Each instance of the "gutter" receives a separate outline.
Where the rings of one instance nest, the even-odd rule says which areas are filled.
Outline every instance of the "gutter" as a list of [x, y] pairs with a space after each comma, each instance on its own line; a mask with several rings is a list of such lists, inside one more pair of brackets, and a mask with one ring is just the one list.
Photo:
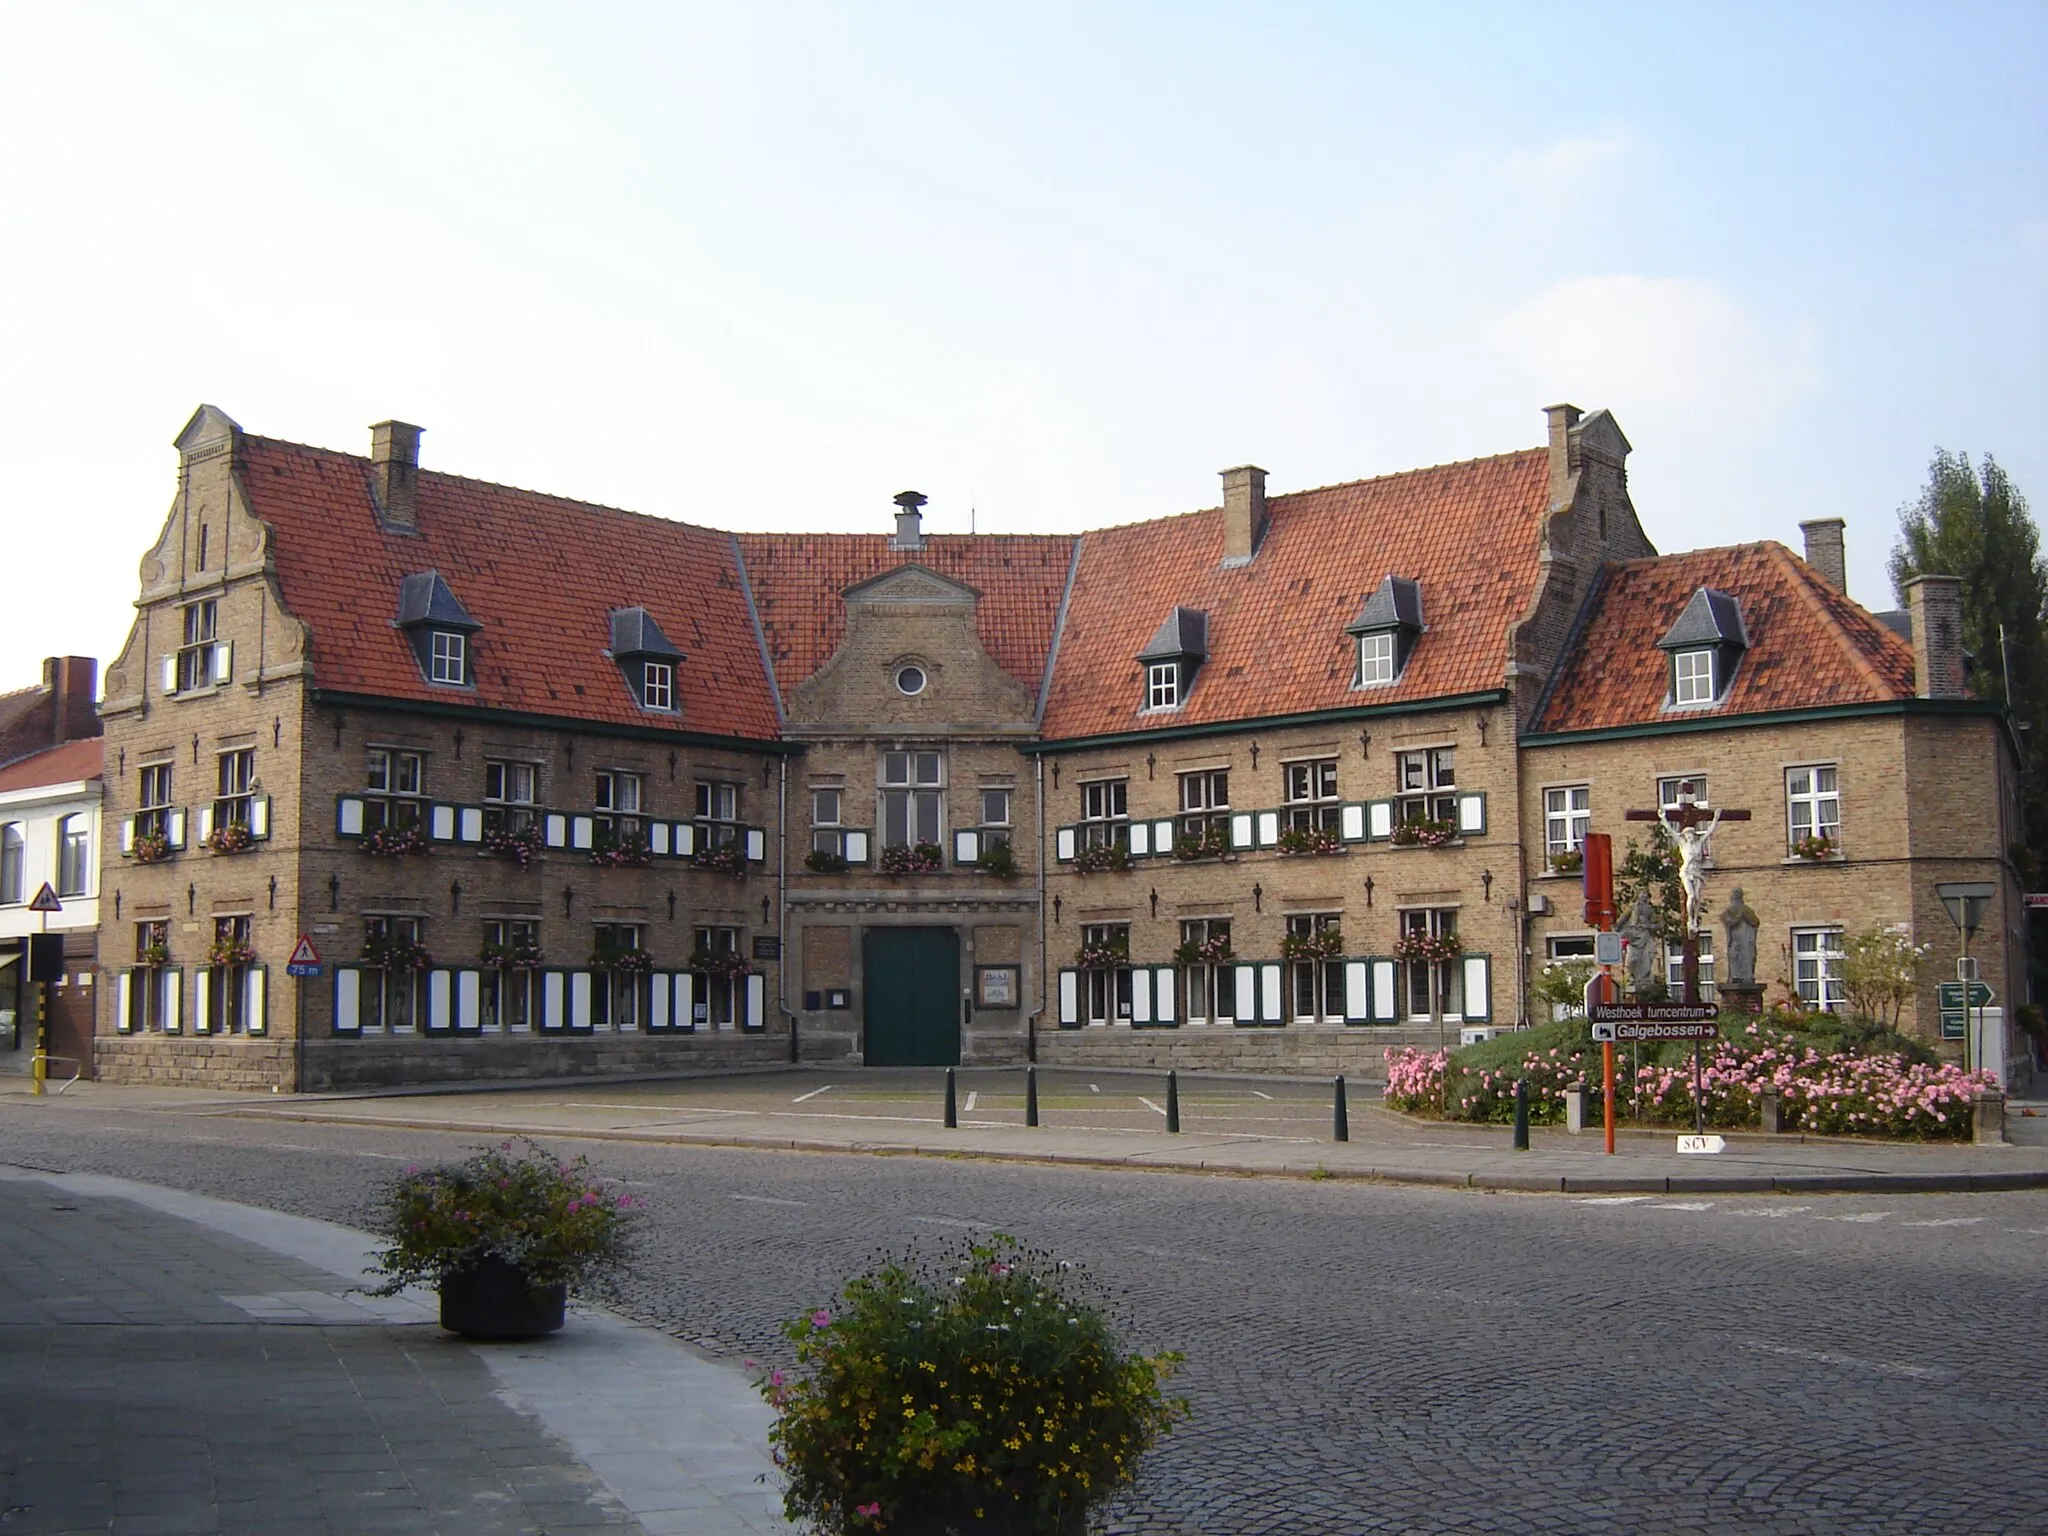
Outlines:
[[1020, 752], [1040, 756], [1175, 740], [1239, 734], [1249, 731], [1360, 721], [1484, 705], [1501, 705], [1511, 698], [1505, 687], [1390, 704], [1349, 706], [1344, 708], [1271, 716], [1253, 716], [1175, 727], [1101, 733], [1079, 737], [1019, 744]]

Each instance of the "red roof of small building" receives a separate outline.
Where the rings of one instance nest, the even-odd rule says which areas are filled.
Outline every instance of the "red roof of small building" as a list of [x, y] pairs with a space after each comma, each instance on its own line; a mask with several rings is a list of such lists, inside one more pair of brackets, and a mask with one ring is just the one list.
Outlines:
[[102, 739], [94, 737], [69, 742], [17, 760], [0, 769], [0, 792], [99, 779], [102, 774]]
[[[1086, 534], [1042, 724], [1050, 739], [1411, 701], [1503, 687], [1510, 629], [1529, 604], [1537, 575], [1538, 525], [1550, 502], [1548, 453], [1537, 449], [1268, 498], [1269, 526], [1250, 564], [1223, 568], [1223, 514], [1220, 508]], [[1345, 630], [1388, 574], [1419, 581], [1424, 628], [1399, 679], [1389, 686], [1355, 689], [1356, 642]], [[1173, 712], [1141, 713], [1143, 670], [1137, 658], [1175, 605], [1206, 611], [1209, 650], [1184, 704]]]
[[[1840, 592], [1784, 545], [1767, 542], [1688, 552], [1617, 564], [1607, 568], [1543, 701], [1534, 730], [1539, 734], [1909, 698], [1915, 691], [1912, 645]], [[1720, 703], [1707, 708], [1669, 709], [1670, 665], [1658, 643], [1702, 586], [1737, 597], [1750, 642]]]
[[[244, 435], [238, 447], [241, 482], [257, 515], [276, 529], [275, 556], [285, 604], [311, 626], [313, 674], [319, 688], [427, 702], [453, 703], [599, 722], [763, 739], [777, 735], [778, 719], [742, 591], [732, 535], [697, 526], [429, 471], [417, 477], [417, 536], [384, 531], [375, 513], [366, 458]], [[428, 684], [405, 635], [394, 626], [402, 576], [435, 569], [482, 629], [473, 642], [473, 689]], [[641, 710], [609, 657], [611, 609], [644, 606], [686, 657], [677, 667], [678, 717]]]
[[907, 564], [918, 564], [981, 593], [976, 609], [977, 634], [996, 664], [1037, 697], [1076, 543], [1072, 536], [1022, 535], [931, 535], [918, 550], [894, 550], [887, 535], [740, 534], [738, 538], [759, 618], [780, 687], [786, 692], [807, 679], [832, 656], [845, 634], [845, 610], [841, 595], [847, 588]]

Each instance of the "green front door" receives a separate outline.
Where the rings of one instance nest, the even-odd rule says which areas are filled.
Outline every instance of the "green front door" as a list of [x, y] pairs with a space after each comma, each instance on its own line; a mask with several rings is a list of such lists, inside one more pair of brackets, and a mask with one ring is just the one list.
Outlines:
[[961, 997], [958, 934], [953, 928], [868, 928], [864, 938], [865, 1063], [875, 1066], [950, 1066], [959, 1064]]

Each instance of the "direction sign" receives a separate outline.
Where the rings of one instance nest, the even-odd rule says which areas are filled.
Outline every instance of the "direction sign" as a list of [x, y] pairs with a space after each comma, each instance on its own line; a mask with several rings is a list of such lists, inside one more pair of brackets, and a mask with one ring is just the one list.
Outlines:
[[1937, 983], [1938, 1010], [1954, 1012], [1988, 1006], [1995, 1000], [1995, 993], [1988, 984], [1981, 982], [1966, 983], [1958, 981]]
[[62, 911], [61, 902], [50, 884], [45, 881], [29, 904], [28, 910], [39, 913], [50, 914]]
[[1699, 1040], [1716, 1038], [1718, 1011], [1714, 1005], [1664, 1002], [1633, 1003], [1595, 1003], [1590, 1008], [1595, 1040], [1636, 1041]]
[[2024, 905], [2030, 909], [2048, 909], [2048, 892], [2031, 893], [2024, 893]]
[[301, 933], [286, 965], [286, 974], [296, 977], [320, 977], [323, 973], [323, 963], [309, 936]]
[[1681, 1135], [1677, 1137], [1676, 1151], [1681, 1154], [1717, 1154], [1723, 1151], [1726, 1145], [1725, 1139], [1717, 1134]]

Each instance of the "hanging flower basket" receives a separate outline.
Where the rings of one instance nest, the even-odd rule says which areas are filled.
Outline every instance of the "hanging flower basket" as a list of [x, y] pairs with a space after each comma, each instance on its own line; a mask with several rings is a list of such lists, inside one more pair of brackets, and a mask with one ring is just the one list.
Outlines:
[[135, 836], [132, 846], [132, 855], [139, 864], [151, 864], [168, 859], [173, 851], [167, 835], [163, 833], [146, 833]]
[[1394, 946], [1394, 958], [1406, 962], [1430, 962], [1443, 963], [1456, 959], [1462, 952], [1462, 942], [1455, 933], [1440, 935], [1414, 933], [1402, 936]]
[[1573, 848], [1550, 854], [1547, 860], [1547, 866], [1550, 872], [1558, 874], [1573, 874], [1582, 872], [1584, 857], [1582, 848]]
[[595, 839], [590, 854], [592, 864], [602, 867], [641, 867], [651, 863], [653, 856], [640, 835], [630, 834], [601, 834]]
[[1084, 945], [1077, 951], [1076, 963], [1079, 968], [1095, 970], [1118, 968], [1131, 964], [1128, 946], [1101, 945], [1097, 946]]
[[840, 853], [831, 850], [814, 848], [805, 855], [804, 864], [808, 870], [818, 873], [838, 873], [846, 871], [849, 867], [849, 861]]
[[231, 822], [214, 828], [204, 840], [207, 848], [216, 854], [231, 855], [247, 851], [253, 844], [254, 839], [248, 827], [240, 823]]
[[1323, 828], [1288, 828], [1280, 833], [1276, 846], [1281, 855], [1321, 855], [1342, 852], [1342, 840], [1336, 832]]
[[653, 968], [653, 956], [641, 949], [604, 946], [593, 950], [589, 963], [593, 969], [607, 970], [630, 975], [641, 976], [650, 974]]
[[151, 968], [164, 966], [169, 963], [170, 956], [167, 944], [159, 943], [145, 946], [138, 950], [135, 963], [139, 967]]
[[1392, 830], [1390, 840], [1397, 847], [1443, 847], [1456, 839], [1456, 829], [1453, 823], [1447, 820], [1424, 819], [1397, 823]]
[[733, 876], [745, 875], [747, 862], [742, 851], [735, 847], [702, 848], [691, 858], [695, 867], [715, 873]]
[[482, 841], [483, 850], [490, 855], [514, 859], [522, 869], [528, 867], [543, 853], [545, 845], [544, 837], [539, 827], [532, 825], [516, 829], [494, 829], [485, 831]]
[[256, 955], [252, 945], [233, 940], [222, 939], [214, 941], [208, 952], [206, 965], [213, 968], [246, 966], [255, 962]]
[[686, 963], [686, 969], [709, 977], [733, 979], [749, 973], [749, 961], [737, 951], [723, 951], [711, 952], [695, 950]]
[[1791, 846], [1792, 856], [1811, 862], [1826, 862], [1836, 857], [1837, 849], [1832, 839], [1824, 835], [1807, 835], [1794, 840]]
[[1284, 959], [1297, 960], [1317, 960], [1341, 957], [1344, 953], [1344, 943], [1341, 929], [1328, 928], [1321, 931], [1306, 935], [1288, 935], [1281, 940], [1281, 954]]
[[1229, 935], [1217, 935], [1202, 940], [1185, 942], [1174, 950], [1174, 962], [1181, 967], [1226, 964], [1233, 960], [1234, 956]]
[[1000, 879], [1014, 878], [1018, 872], [1014, 851], [1007, 842], [991, 844], [984, 848], [975, 861], [975, 866], [978, 871]]
[[894, 875], [936, 872], [943, 868], [943, 850], [934, 843], [921, 842], [914, 845], [887, 847], [881, 853], [878, 864], [881, 873]]
[[367, 967], [386, 970], [419, 972], [431, 969], [434, 964], [431, 954], [422, 944], [404, 940], [366, 941], [360, 956], [361, 963]]
[[531, 942], [522, 941], [511, 943], [484, 943], [480, 953], [480, 964], [487, 968], [503, 971], [526, 971], [542, 969], [545, 965], [545, 959], [538, 945]]
[[1172, 851], [1174, 859], [1184, 862], [1210, 858], [1220, 858], [1229, 852], [1228, 837], [1219, 829], [1212, 828], [1202, 834], [1183, 834], [1175, 839]]
[[1131, 858], [1126, 848], [1118, 843], [1093, 844], [1079, 850], [1074, 861], [1076, 871], [1083, 874], [1099, 872], [1126, 871], [1131, 867]]
[[417, 824], [402, 826], [386, 826], [373, 829], [362, 838], [360, 846], [362, 852], [370, 857], [394, 858], [426, 854], [430, 842]]

